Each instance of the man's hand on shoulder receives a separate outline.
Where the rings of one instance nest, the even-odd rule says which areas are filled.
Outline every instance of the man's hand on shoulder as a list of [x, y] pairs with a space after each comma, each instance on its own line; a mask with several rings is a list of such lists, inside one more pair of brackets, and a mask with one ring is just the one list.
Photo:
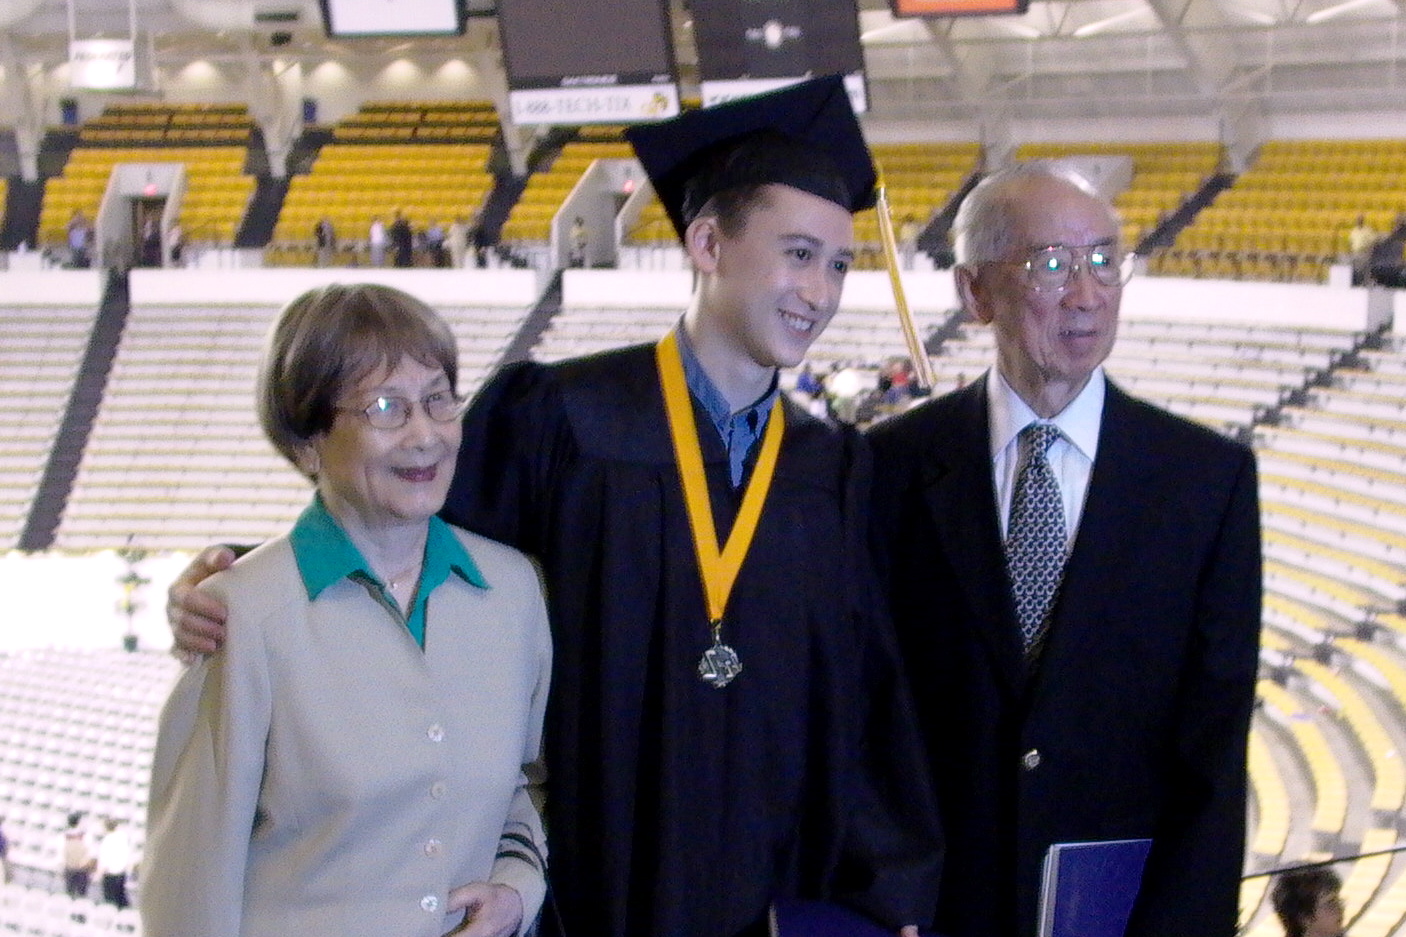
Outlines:
[[213, 574], [229, 568], [236, 558], [234, 551], [225, 546], [211, 546], [202, 551], [172, 584], [168, 591], [167, 618], [175, 639], [175, 650], [180, 656], [209, 654], [217, 651], [224, 641], [226, 620], [228, 611], [223, 602], [199, 589], [199, 585]]

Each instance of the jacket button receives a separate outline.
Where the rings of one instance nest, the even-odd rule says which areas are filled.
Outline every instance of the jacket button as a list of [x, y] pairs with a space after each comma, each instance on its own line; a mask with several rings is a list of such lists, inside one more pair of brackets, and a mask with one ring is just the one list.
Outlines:
[[1041, 755], [1038, 749], [1032, 748], [1021, 757], [1021, 765], [1024, 770], [1028, 771], [1032, 771], [1040, 765], [1041, 761]]
[[420, 906], [424, 911], [434, 913], [438, 908], [440, 903], [436, 895], [425, 895], [420, 902]]

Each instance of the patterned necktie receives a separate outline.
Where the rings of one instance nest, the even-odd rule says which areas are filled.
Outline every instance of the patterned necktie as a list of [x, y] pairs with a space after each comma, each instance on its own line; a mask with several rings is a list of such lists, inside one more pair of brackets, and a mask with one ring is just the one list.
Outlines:
[[1062, 434], [1056, 426], [1035, 423], [1020, 432], [1020, 442], [1026, 458], [1015, 483], [1005, 547], [1007, 562], [1025, 654], [1029, 657], [1037, 653], [1045, 635], [1062, 577], [1066, 546], [1065, 522], [1061, 495], [1048, 458], [1048, 449]]

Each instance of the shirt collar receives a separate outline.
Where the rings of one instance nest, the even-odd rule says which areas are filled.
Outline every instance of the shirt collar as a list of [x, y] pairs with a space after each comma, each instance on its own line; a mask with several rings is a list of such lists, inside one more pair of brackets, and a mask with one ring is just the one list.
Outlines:
[[[1102, 413], [1106, 392], [1106, 380], [1103, 367], [1095, 368], [1084, 388], [1061, 412], [1048, 422], [1058, 427], [1062, 433], [1090, 462], [1094, 461], [1098, 444]], [[1003, 452], [1026, 426], [1042, 420], [1010, 386], [998, 369], [993, 367], [989, 372], [987, 385], [992, 458]]]
[[[327, 510], [319, 494], [299, 517], [289, 535], [290, 544], [309, 599], [313, 600], [331, 584], [348, 577], [366, 578], [384, 587], [351, 539]], [[465, 581], [480, 588], [489, 588], [488, 584], [466, 549], [445, 523], [437, 517], [430, 517], [421, 582], [420, 594], [425, 597], [453, 573]]]
[[757, 400], [734, 413], [725, 398], [706, 373], [692, 348], [681, 319], [676, 328], [679, 350], [688, 389], [704, 408], [718, 432], [726, 439], [728, 435], [728, 427], [733, 419], [755, 411], [759, 411], [758, 427], [768, 413], [779, 392], [779, 374], [774, 372], [770, 388]]

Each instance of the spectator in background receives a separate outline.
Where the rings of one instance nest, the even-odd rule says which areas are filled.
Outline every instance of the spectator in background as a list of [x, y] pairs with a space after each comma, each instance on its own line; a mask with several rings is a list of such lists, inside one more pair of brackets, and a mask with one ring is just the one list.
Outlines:
[[574, 268], [580, 268], [585, 266], [589, 236], [582, 216], [577, 216], [570, 229], [569, 235], [568, 258], [568, 266]]
[[411, 224], [404, 216], [400, 210], [396, 210], [388, 234], [394, 252], [393, 263], [396, 268], [409, 268], [414, 266], [414, 234]]
[[157, 217], [150, 214], [142, 223], [140, 243], [140, 265], [144, 267], [160, 267], [162, 263], [162, 256], [163, 248], [161, 231]]
[[92, 874], [96, 864], [92, 842], [83, 826], [84, 814], [77, 812], [68, 815], [68, 826], [63, 835], [62, 855], [66, 894], [72, 898], [86, 897], [90, 887]]
[[490, 235], [480, 214], [476, 214], [470, 226], [469, 235], [470, 244], [474, 252], [476, 267], [481, 269], [486, 267], [488, 263], [488, 254], [491, 244]]
[[905, 270], [913, 270], [918, 246], [918, 241], [922, 228], [913, 214], [906, 214], [899, 228], [898, 239], [902, 260], [901, 267]]
[[186, 256], [186, 236], [181, 222], [178, 217], [167, 231], [167, 253], [171, 266], [177, 268], [183, 267]]
[[315, 262], [318, 267], [329, 267], [332, 263], [333, 255], [337, 246], [335, 229], [329, 218], [323, 216], [314, 224], [313, 237], [315, 245]]
[[386, 253], [389, 240], [386, 228], [378, 215], [371, 219], [368, 236], [369, 265], [375, 267], [381, 267], [385, 265]]
[[463, 216], [461, 215], [455, 218], [447, 230], [446, 243], [449, 253], [451, 268], [460, 269], [464, 267], [469, 243], [469, 228]]
[[1255, 456], [1248, 447], [1130, 396], [1105, 377], [1102, 365], [1114, 345], [1126, 268], [1116, 211], [1082, 177], [1057, 163], [1030, 162], [993, 173], [966, 196], [957, 219], [956, 290], [969, 314], [994, 330], [996, 361], [983, 380], [885, 421], [870, 433], [876, 467], [873, 540], [925, 732], [947, 847], [934, 929], [950, 937], [1032, 937], [1037, 931], [1042, 862], [1053, 843], [1148, 838], [1152, 843], [1126, 937], [1230, 937], [1236, 928], [1246, 820], [1246, 747], [1258, 666], [1262, 579]]
[[12, 873], [8, 856], [9, 846], [9, 842], [3, 828], [4, 821], [4, 817], [0, 815], [0, 883], [7, 883], [11, 881]]
[[128, 907], [127, 878], [134, 862], [134, 855], [130, 835], [126, 827], [114, 818], [106, 818], [105, 823], [106, 831], [100, 840], [97, 852], [97, 870], [100, 877], [103, 900], [121, 909]]
[[1337, 873], [1326, 866], [1288, 871], [1277, 876], [1272, 887], [1271, 902], [1284, 928], [1286, 937], [1341, 937], [1344, 933], [1344, 907], [1340, 892], [1342, 882]]
[[86, 270], [91, 264], [91, 249], [93, 234], [92, 227], [81, 210], [75, 210], [67, 226], [67, 242], [70, 256], [69, 260], [72, 267]]
[[448, 258], [445, 241], [446, 236], [444, 228], [439, 221], [435, 219], [426, 230], [424, 237], [426, 248], [429, 254], [431, 265], [436, 268], [444, 268], [448, 266]]
[[1348, 241], [1350, 260], [1353, 270], [1353, 284], [1358, 285], [1369, 285], [1371, 281], [1371, 258], [1379, 237], [1378, 233], [1371, 226], [1367, 224], [1363, 215], [1359, 214], [1354, 225], [1348, 233]]

